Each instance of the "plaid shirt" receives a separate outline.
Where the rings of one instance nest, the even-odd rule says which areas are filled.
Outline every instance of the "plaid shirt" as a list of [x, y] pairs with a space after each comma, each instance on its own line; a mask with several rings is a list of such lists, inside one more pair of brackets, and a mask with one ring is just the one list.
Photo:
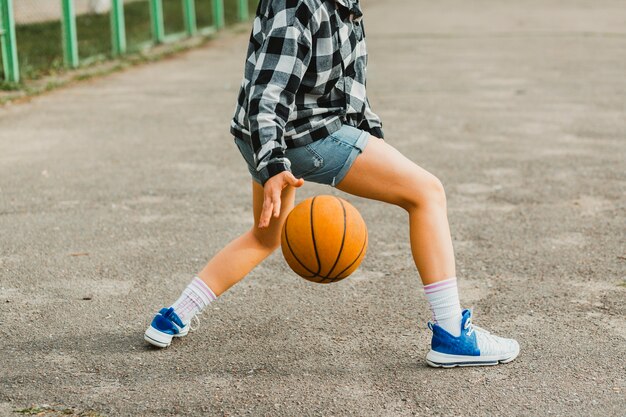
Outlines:
[[244, 76], [231, 129], [233, 135], [251, 144], [255, 155], [255, 163], [263, 182], [282, 171], [290, 170], [290, 162], [285, 156], [285, 149], [304, 145], [332, 134], [346, 124], [365, 130], [378, 137], [383, 137], [381, 120], [371, 109], [365, 92], [367, 55], [361, 9], [357, 0], [261, 0], [257, 9], [249, 44]]

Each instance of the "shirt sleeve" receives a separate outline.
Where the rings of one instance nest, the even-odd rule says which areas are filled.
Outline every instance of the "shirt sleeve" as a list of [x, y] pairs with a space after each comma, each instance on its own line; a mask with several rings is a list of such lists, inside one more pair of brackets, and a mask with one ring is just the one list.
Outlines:
[[364, 112], [364, 118], [358, 128], [366, 131], [377, 138], [384, 139], [384, 133], [382, 127], [382, 123], [378, 115], [375, 114], [370, 107], [369, 101], [366, 97]]
[[260, 47], [251, 81], [248, 114], [250, 124], [251, 140], [256, 167], [263, 184], [271, 177], [281, 172], [290, 170], [290, 163], [285, 154], [284, 130], [293, 106], [298, 89], [311, 59], [311, 33], [305, 28], [299, 28], [286, 22], [282, 24], [274, 24]]

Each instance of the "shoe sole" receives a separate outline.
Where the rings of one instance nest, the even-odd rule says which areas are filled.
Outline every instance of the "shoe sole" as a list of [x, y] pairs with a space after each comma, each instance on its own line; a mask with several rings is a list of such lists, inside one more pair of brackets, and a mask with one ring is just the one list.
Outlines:
[[171, 342], [174, 337], [178, 337], [178, 338], [186, 336], [188, 334], [189, 328], [185, 331], [175, 335], [170, 335], [166, 333], [160, 331], [151, 326], [150, 325], [144, 334], [144, 340], [153, 345], [161, 348], [165, 348], [169, 346]]
[[486, 357], [476, 356], [454, 355], [446, 354], [438, 352], [432, 350], [427, 354], [426, 359], [427, 364], [432, 367], [437, 367], [450, 368], [457, 367], [480, 366], [490, 366], [512, 362], [519, 355], [519, 348], [516, 351], [506, 357], [496, 356], [490, 356]]

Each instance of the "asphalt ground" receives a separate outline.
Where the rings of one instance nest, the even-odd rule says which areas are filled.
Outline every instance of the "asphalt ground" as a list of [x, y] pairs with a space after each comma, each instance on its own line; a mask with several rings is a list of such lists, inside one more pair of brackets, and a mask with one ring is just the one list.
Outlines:
[[[295, 277], [278, 252], [207, 309], [198, 330], [164, 351], [147, 347], [141, 336], [157, 308], [170, 304], [215, 251], [252, 225], [249, 174], [228, 132], [243, 67], [248, 30], [226, 35], [204, 47], [164, 61], [71, 86], [0, 111], [0, 416], [48, 407], [48, 416], [68, 411], [114, 416], [228, 415], [307, 416], [626, 416], [626, 214], [626, 9], [621, 1], [461, 1], [390, 0], [364, 3], [370, 58], [368, 89], [372, 106], [385, 123], [387, 141], [440, 178], [446, 187], [463, 305], [474, 307], [476, 324], [520, 341], [522, 352], [515, 362], [497, 367], [433, 370], [423, 360], [429, 348], [428, 309], [409, 250], [406, 214], [398, 208], [343, 195], [361, 211], [371, 233], [368, 254], [359, 270], [347, 280], [325, 287]], [[308, 183], [298, 194], [298, 200], [321, 193], [342, 195], [330, 188]]]

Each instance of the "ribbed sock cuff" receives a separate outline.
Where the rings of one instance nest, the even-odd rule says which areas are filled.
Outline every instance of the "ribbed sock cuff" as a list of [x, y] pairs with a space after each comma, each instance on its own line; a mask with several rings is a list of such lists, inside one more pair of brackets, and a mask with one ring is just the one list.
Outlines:
[[424, 291], [431, 308], [433, 315], [433, 320], [440, 326], [449, 333], [458, 337], [460, 334], [461, 315], [462, 311], [460, 305], [457, 286], [457, 279], [454, 277], [448, 279], [424, 286]]
[[213, 292], [206, 284], [203, 280], [196, 276], [192, 281], [190, 285], [193, 289], [197, 290], [198, 293], [203, 296], [206, 300], [205, 304], [207, 305], [216, 300], [217, 296]]
[[177, 314], [185, 324], [191, 321], [194, 316], [203, 310], [211, 303], [218, 298], [205, 283], [198, 277], [194, 277], [190, 283], [183, 291], [180, 297], [172, 306]]

